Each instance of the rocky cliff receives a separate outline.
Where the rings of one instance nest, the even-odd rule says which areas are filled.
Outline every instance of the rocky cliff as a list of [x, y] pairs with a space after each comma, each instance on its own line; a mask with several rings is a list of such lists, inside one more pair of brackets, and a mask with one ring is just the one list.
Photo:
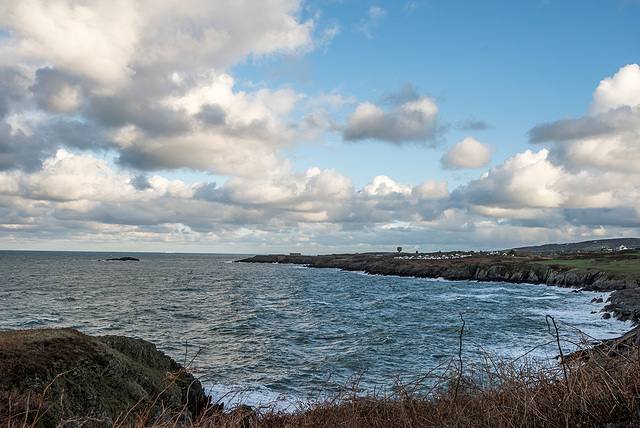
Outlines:
[[72, 329], [9, 330], [0, 332], [0, 422], [4, 427], [25, 420], [27, 426], [99, 426], [145, 421], [150, 423], [178, 417], [187, 420], [194, 418], [208, 405], [208, 399], [199, 381], [173, 360], [156, 349], [155, 345], [142, 340], [118, 336], [91, 337]]

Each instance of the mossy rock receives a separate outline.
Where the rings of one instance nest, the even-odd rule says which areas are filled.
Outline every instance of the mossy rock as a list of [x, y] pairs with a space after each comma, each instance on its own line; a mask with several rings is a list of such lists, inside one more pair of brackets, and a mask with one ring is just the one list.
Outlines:
[[[119, 336], [92, 337], [72, 329], [38, 329], [0, 332], [0, 406], [21, 405], [30, 409], [29, 420], [38, 419], [38, 426], [56, 426], [65, 421], [76, 420], [70, 425], [97, 426], [108, 426], [118, 422], [132, 423], [144, 419], [150, 423], [182, 413], [184, 418], [191, 419], [209, 403], [199, 381], [173, 360], [156, 349], [155, 345], [143, 340]], [[0, 409], [0, 417], [14, 417], [5, 409]]]

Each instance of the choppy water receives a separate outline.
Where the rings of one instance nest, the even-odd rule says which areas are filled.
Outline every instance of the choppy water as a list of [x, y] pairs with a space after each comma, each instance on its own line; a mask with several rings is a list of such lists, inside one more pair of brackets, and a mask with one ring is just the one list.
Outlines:
[[[320, 387], [334, 391], [355, 375], [362, 375], [361, 387], [371, 389], [392, 384], [394, 376], [427, 371], [457, 355], [461, 316], [465, 319], [464, 359], [471, 362], [481, 357], [480, 345], [485, 351], [503, 356], [518, 356], [552, 339], [547, 330], [546, 315], [553, 315], [565, 335], [573, 332], [569, 325], [597, 338], [611, 337], [631, 329], [629, 324], [600, 318], [602, 305], [591, 303], [592, 298], [607, 295], [529, 284], [485, 283], [374, 276], [328, 269], [311, 269], [290, 265], [230, 263], [243, 256], [188, 254], [137, 254], [0, 251], [0, 330], [51, 327], [71, 327], [92, 335], [118, 334], [148, 339], [179, 362], [191, 359], [201, 347], [194, 363], [198, 375], [216, 401], [226, 392], [243, 389], [242, 399], [251, 404], [283, 397], [290, 401], [305, 400], [316, 395]], [[128, 255], [140, 258], [142, 262], [112, 262], [104, 259]], [[541, 357], [557, 355], [556, 345], [534, 351]]]

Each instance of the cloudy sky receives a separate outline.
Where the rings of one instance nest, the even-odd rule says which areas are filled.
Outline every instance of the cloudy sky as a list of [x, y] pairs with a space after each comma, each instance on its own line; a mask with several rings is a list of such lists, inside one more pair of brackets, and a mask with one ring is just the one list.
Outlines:
[[526, 245], [640, 235], [640, 0], [533, 0], [529, 1], [371, 0], [3, 0], [0, 4], [0, 249], [161, 251], [234, 253], [392, 251], [399, 245], [408, 250], [498, 249]]

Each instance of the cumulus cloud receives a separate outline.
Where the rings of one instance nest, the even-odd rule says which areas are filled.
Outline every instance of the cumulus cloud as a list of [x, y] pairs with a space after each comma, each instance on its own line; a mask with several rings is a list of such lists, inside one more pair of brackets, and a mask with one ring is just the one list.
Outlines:
[[314, 167], [303, 173], [295, 173], [284, 175], [276, 175], [270, 178], [254, 180], [241, 178], [233, 178], [226, 183], [223, 188], [224, 200], [231, 202], [249, 206], [268, 206], [275, 208], [290, 210], [297, 212], [322, 212], [329, 204], [337, 204], [349, 198], [353, 192], [351, 180], [333, 170], [322, 170]]
[[640, 68], [636, 63], [621, 68], [614, 76], [603, 79], [593, 93], [593, 100], [588, 107], [588, 114], [578, 119], [566, 118], [554, 122], [539, 124], [529, 131], [530, 142], [536, 143], [553, 142], [555, 147], [551, 158], [555, 163], [563, 165], [572, 170], [594, 168], [615, 171], [622, 169], [631, 172], [636, 171], [640, 160]]
[[477, 224], [484, 218], [489, 227], [499, 231], [511, 230], [523, 236], [544, 236], [551, 242], [554, 234], [568, 240], [610, 235], [614, 231], [618, 234], [633, 234], [639, 223], [638, 207], [640, 177], [638, 152], [640, 148], [640, 135], [638, 131], [638, 100], [630, 95], [640, 80], [635, 67], [627, 66], [611, 78], [604, 79], [595, 92], [588, 114], [578, 119], [564, 118], [552, 123], [540, 124], [529, 131], [530, 141], [538, 143], [551, 142], [550, 148], [516, 154], [502, 164], [494, 167], [481, 177], [454, 191], [451, 198], [465, 206], [469, 212], [478, 215]]
[[370, 139], [379, 140], [396, 144], [401, 144], [405, 142], [433, 143], [438, 134], [438, 109], [434, 101], [427, 96], [421, 96], [420, 98], [406, 102], [398, 107], [386, 111], [375, 105], [367, 102], [359, 104], [355, 112], [346, 117], [347, 123], [343, 130], [342, 135], [345, 141], [356, 141]]
[[137, 6], [132, 2], [118, 0], [108, 3], [93, 1], [80, 3], [66, 0], [43, 1], [35, 0], [8, 0], [0, 9], [0, 24], [9, 30], [19, 43], [12, 51], [16, 57], [45, 61], [65, 71], [92, 79], [103, 84], [114, 84], [133, 74], [130, 63], [140, 31]]
[[416, 186], [412, 190], [412, 194], [421, 199], [434, 199], [445, 198], [449, 196], [449, 193], [447, 189], [447, 181], [442, 181], [438, 182], [432, 179], [424, 182]]
[[[548, 148], [516, 154], [477, 179], [449, 192], [447, 182], [424, 177], [422, 184], [403, 183], [379, 174], [359, 189], [341, 171], [313, 167], [295, 172], [285, 152], [302, 141], [316, 141], [326, 129], [340, 133], [345, 141], [377, 140], [399, 145], [409, 142], [433, 146], [442, 132], [436, 101], [409, 84], [368, 104], [342, 95], [336, 91], [308, 96], [289, 87], [267, 88], [264, 82], [235, 81], [231, 67], [242, 62], [307, 52], [330, 40], [339, 29], [317, 23], [321, 13], [308, 20], [299, 0], [274, 0], [267, 3], [193, 0], [117, 0], [107, 3], [96, 0], [8, 0], [0, 3], [0, 180], [0, 227], [3, 242], [23, 242], [43, 234], [64, 239], [122, 243], [180, 242], [224, 245], [225, 249], [239, 243], [248, 251], [294, 248], [299, 245], [345, 246], [370, 250], [385, 243], [432, 242], [436, 250], [444, 245], [484, 247], [489, 238], [546, 236], [550, 241], [578, 235], [622, 233], [638, 225], [640, 129], [640, 68], [632, 63], [599, 84], [585, 116], [540, 124], [529, 130], [530, 141]], [[487, 167], [491, 147], [469, 137], [455, 145], [441, 160], [449, 169]], [[229, 176], [222, 182], [187, 182], [162, 176], [167, 169], [200, 171]], [[382, 8], [371, 7], [360, 29], [370, 37], [386, 14]], [[487, 123], [472, 118], [455, 126], [468, 130], [487, 129]], [[333, 117], [345, 108], [350, 111], [342, 125]]]
[[305, 129], [295, 129], [287, 125], [287, 117], [294, 106], [304, 97], [289, 89], [275, 90], [262, 89], [254, 93], [234, 92], [235, 80], [229, 75], [224, 73], [212, 75], [187, 92], [179, 96], [167, 97], [156, 105], [141, 109], [135, 104], [130, 107], [130, 111], [119, 111], [114, 108], [120, 104], [101, 106], [103, 113], [94, 113], [95, 117], [110, 118], [108, 125], [113, 128], [112, 140], [120, 152], [119, 162], [142, 170], [173, 169], [188, 167], [220, 174], [255, 176], [288, 168], [288, 162], [278, 156], [279, 149], [294, 143], [296, 134], [303, 133]]
[[[0, 4], [0, 27], [6, 36], [1, 39], [0, 96], [0, 227], [7, 240], [23, 239], [30, 233], [47, 230], [62, 238], [141, 241], [266, 242], [298, 242], [331, 233], [338, 241], [354, 230], [372, 234], [411, 229], [409, 224], [426, 216], [434, 223], [445, 208], [430, 203], [447, 198], [446, 183], [428, 180], [416, 187], [380, 175], [361, 189], [355, 189], [350, 179], [335, 170], [314, 168], [295, 173], [282, 151], [301, 141], [312, 140], [325, 128], [337, 125], [330, 112], [356, 104], [356, 100], [335, 91], [310, 97], [287, 87], [273, 89], [243, 81], [241, 90], [229, 68], [243, 60], [302, 53], [330, 40], [339, 30], [334, 26], [317, 35], [315, 19], [302, 19], [300, 1], [277, 0], [264, 4], [195, 0], [128, 1], [118, 0], [105, 4], [95, 0], [10, 0]], [[381, 102], [387, 110], [363, 103], [342, 129], [354, 139], [375, 138], [396, 143], [407, 141], [432, 141], [437, 132], [437, 108], [434, 101], [409, 85]], [[188, 168], [231, 177], [221, 184], [211, 182], [189, 183], [160, 176], [157, 171]], [[370, 32], [385, 15], [383, 8], [371, 7], [365, 27]], [[373, 126], [381, 117], [383, 128]], [[105, 160], [114, 159], [117, 170]]]
[[479, 168], [483, 168], [489, 165], [492, 150], [491, 146], [480, 142], [470, 137], [466, 137], [464, 140], [458, 143], [453, 147], [441, 158], [441, 162], [444, 167], [450, 169]]
[[124, 84], [138, 73], [149, 69], [202, 71], [212, 67], [222, 69], [252, 54], [263, 55], [279, 51], [294, 51], [311, 45], [314, 21], [299, 22], [296, 17], [299, 7], [298, 3], [286, 0], [274, 1], [267, 5], [196, 0], [127, 1], [117, 0], [107, 3], [94, 0], [80, 3], [70, 0], [9, 0], [0, 7], [0, 25], [9, 30], [19, 43], [5, 46], [16, 57], [43, 61], [72, 74], [86, 77], [109, 87]]
[[529, 150], [511, 157], [502, 165], [494, 167], [479, 179], [470, 182], [466, 188], [466, 192], [471, 203], [478, 205], [498, 206], [504, 208], [531, 207], [559, 207], [564, 199], [556, 185], [562, 176], [562, 170], [551, 164], [548, 159], [549, 151], [544, 149], [536, 153]]
[[400, 196], [409, 195], [412, 190], [412, 186], [408, 184], [398, 183], [383, 175], [376, 176], [372, 182], [365, 185], [363, 190], [366, 195], [387, 197], [391, 195], [396, 195]]
[[[57, 237], [99, 236], [103, 239], [198, 243], [224, 242], [249, 245], [283, 245], [288, 248], [298, 245], [353, 245], [355, 239], [364, 251], [375, 248], [376, 242], [415, 242], [429, 238], [434, 250], [445, 248], [447, 236], [451, 241], [448, 245], [468, 245], [484, 247], [490, 236], [510, 230], [502, 239], [512, 239], [517, 236], [546, 234], [550, 240], [601, 233], [601, 228], [631, 228], [638, 223], [638, 174], [570, 174], [549, 162], [549, 151], [527, 152], [515, 155], [480, 178], [449, 194], [446, 182], [428, 180], [416, 186], [396, 181], [387, 176], [377, 176], [360, 189], [354, 188], [351, 180], [335, 170], [311, 168], [304, 172], [283, 172], [264, 177], [235, 177], [221, 184], [203, 182], [189, 183], [156, 175], [146, 176], [114, 171], [105, 161], [89, 155], [75, 155], [60, 149], [55, 155], [44, 160], [42, 169], [31, 172], [0, 172], [0, 227], [5, 237], [23, 237], [31, 231], [55, 228]], [[413, 238], [401, 241], [401, 236], [408, 233]]]
[[605, 113], [610, 110], [625, 106], [636, 106], [640, 105], [640, 66], [637, 64], [630, 64], [620, 69], [613, 77], [608, 77], [602, 80], [596, 89], [593, 94], [593, 100], [589, 106], [588, 111], [590, 115]]
[[[323, 230], [338, 234], [359, 230], [388, 230], [388, 224], [406, 225], [422, 218], [422, 212], [435, 223], [443, 210], [436, 206], [428, 207], [429, 200], [446, 196], [446, 183], [429, 181], [415, 187], [383, 176], [376, 177], [361, 190], [355, 190], [350, 179], [332, 169], [311, 168], [303, 173], [288, 172], [261, 178], [235, 177], [220, 185], [213, 183], [187, 183], [158, 176], [146, 177], [112, 170], [105, 161], [89, 155], [75, 155], [60, 149], [55, 155], [45, 160], [42, 169], [33, 173], [17, 172], [0, 173], [0, 206], [12, 206], [14, 215], [18, 209], [30, 213], [30, 227], [40, 228], [54, 223], [60, 234], [73, 237], [78, 227], [85, 233], [119, 232], [126, 237], [145, 235], [158, 238], [154, 229], [171, 225], [188, 228], [190, 238], [206, 240], [212, 234], [239, 227], [255, 232], [282, 234], [282, 229], [291, 229], [293, 233], [319, 234]], [[7, 216], [0, 228], [22, 230], [17, 221]]]
[[289, 117], [293, 108], [304, 96], [289, 89], [257, 89], [253, 92], [237, 91], [233, 77], [224, 70], [245, 58], [302, 52], [314, 48], [315, 21], [300, 19], [300, 4], [296, 1], [278, 0], [264, 4], [254, 4], [196, 0], [127, 1], [119, 0], [107, 4], [94, 0], [79, 3], [73, 0], [10, 0], [0, 5], [0, 26], [9, 36], [0, 40], [3, 53], [0, 88], [0, 119], [9, 116], [0, 132], [0, 168], [39, 168], [42, 160], [60, 148], [74, 148], [89, 151], [116, 150], [120, 165], [141, 170], [193, 168], [220, 174], [254, 175], [288, 168], [288, 162], [280, 157], [279, 150], [314, 133], [308, 127], [327, 125], [309, 122], [294, 126]]
[[149, 66], [179, 70], [183, 69], [201, 71], [211, 68], [223, 69], [238, 62], [250, 55], [258, 57], [280, 52], [291, 53], [313, 48], [313, 34], [316, 23], [312, 20], [301, 22], [299, 18], [300, 2], [288, 0], [278, 0], [267, 3], [251, 3], [195, 0], [179, 1], [165, 1], [159, 2], [145, 2], [145, 7], [149, 12], [141, 42], [142, 48], [137, 59], [143, 69]]
[[551, 161], [552, 155], [550, 150], [543, 149], [537, 152], [528, 150], [509, 158], [501, 165], [493, 167], [479, 179], [470, 181], [464, 188], [455, 191], [456, 197], [461, 196], [484, 215], [499, 217], [524, 218], [533, 218], [539, 214], [534, 210], [539, 208], [552, 209], [591, 209], [635, 206], [639, 193], [637, 183], [640, 183], [640, 172], [629, 173], [623, 170], [615, 171], [600, 170], [572, 171]]
[[15, 126], [15, 123], [10, 123], [6, 120], [0, 120], [0, 171], [16, 169], [31, 171], [39, 169], [42, 164], [42, 160], [56, 150], [47, 141], [32, 133]]

